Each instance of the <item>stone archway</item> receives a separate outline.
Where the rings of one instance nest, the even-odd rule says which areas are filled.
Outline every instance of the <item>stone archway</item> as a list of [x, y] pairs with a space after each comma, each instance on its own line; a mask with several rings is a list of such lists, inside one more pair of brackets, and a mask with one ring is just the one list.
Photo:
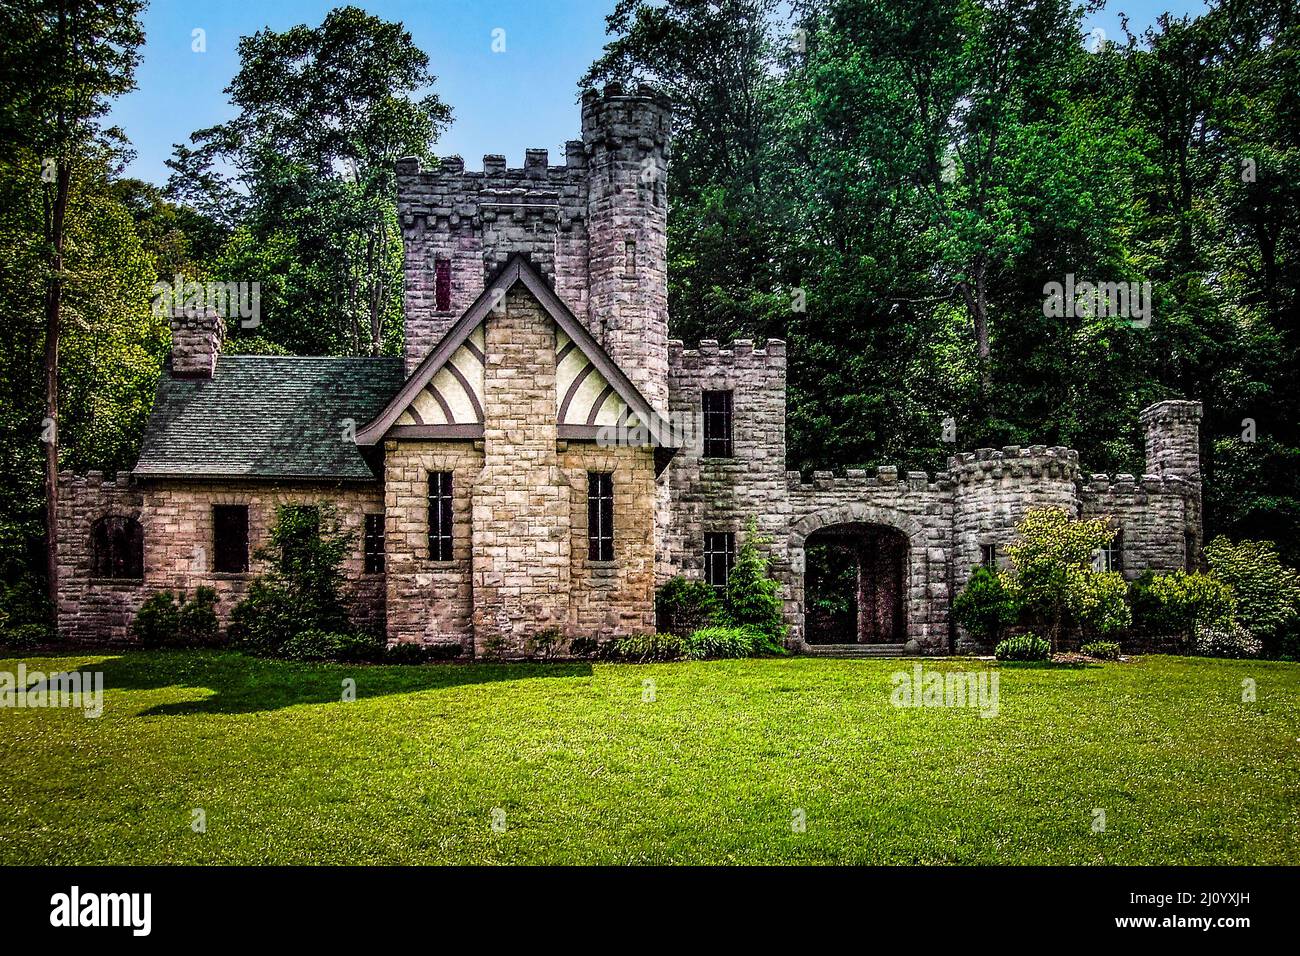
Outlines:
[[924, 527], [916, 517], [895, 509], [856, 502], [823, 508], [798, 518], [791, 525], [788, 547], [789, 567], [787, 621], [791, 626], [792, 643], [801, 646], [806, 643], [806, 586], [808, 541], [812, 538], [815, 547], [821, 532], [838, 527], [873, 529], [873, 533], [897, 540], [903, 553], [896, 583], [902, 626], [894, 631], [892, 643], [905, 644], [910, 653], [937, 649], [941, 635], [932, 625], [928, 554]]
[[888, 525], [853, 523], [831, 525], [814, 531], [805, 541], [805, 614], [804, 641], [810, 644], [903, 644], [907, 641], [905, 599], [907, 592], [907, 568], [909, 541], [906, 535]]

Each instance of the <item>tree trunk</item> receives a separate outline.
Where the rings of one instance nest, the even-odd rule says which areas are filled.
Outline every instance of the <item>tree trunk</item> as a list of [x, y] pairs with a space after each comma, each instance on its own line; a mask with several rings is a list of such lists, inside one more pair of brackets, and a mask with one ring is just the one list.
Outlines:
[[70, 163], [60, 158], [57, 171], [55, 197], [50, 223], [50, 275], [46, 298], [45, 340], [44, 344], [45, 416], [42, 436], [45, 440], [46, 556], [48, 586], [51, 603], [57, 608], [58, 584], [57, 506], [58, 502], [58, 396], [59, 386], [58, 367], [61, 330], [61, 297], [63, 278], [64, 223], [70, 182]]

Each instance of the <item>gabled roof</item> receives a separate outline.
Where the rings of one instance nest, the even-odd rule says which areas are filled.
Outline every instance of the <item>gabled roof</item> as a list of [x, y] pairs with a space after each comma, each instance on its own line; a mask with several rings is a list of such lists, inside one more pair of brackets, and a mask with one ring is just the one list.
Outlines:
[[402, 386], [404, 361], [400, 358], [249, 356], [219, 354], [212, 378], [174, 378], [164, 371], [146, 427], [141, 454], [133, 473], [140, 478], [185, 477], [373, 481], [377, 477], [351, 437], [351, 429], [373, 418]]
[[[439, 373], [455, 364], [450, 360], [464, 347], [472, 354], [474, 350], [470, 338], [491, 311], [516, 284], [523, 284], [577, 350], [581, 352], [627, 408], [623, 418], [629, 413], [644, 426], [653, 444], [667, 448], [674, 447], [665, 427], [642, 394], [578, 320], [524, 255], [517, 253], [512, 256], [475, 301], [454, 324], [414, 371], [381, 413], [357, 432], [358, 445], [371, 445], [379, 442], [417, 400]], [[464, 423], [434, 427], [465, 428]]]

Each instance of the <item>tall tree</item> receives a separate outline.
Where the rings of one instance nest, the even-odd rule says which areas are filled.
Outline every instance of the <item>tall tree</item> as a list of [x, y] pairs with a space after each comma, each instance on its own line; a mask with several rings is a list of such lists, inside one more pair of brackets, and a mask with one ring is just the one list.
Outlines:
[[[299, 287], [286, 284], [284, 307], [299, 314], [285, 317], [281, 337], [291, 338], [288, 321], [301, 322], [301, 311], [324, 312], [335, 333], [331, 338], [295, 343], [323, 350], [380, 353], [390, 327], [400, 320], [400, 245], [394, 213], [394, 162], [402, 156], [431, 157], [432, 145], [451, 119], [451, 109], [427, 89], [435, 82], [427, 55], [418, 49], [404, 27], [347, 5], [330, 11], [318, 27], [299, 25], [282, 32], [265, 29], [240, 40], [241, 68], [226, 91], [240, 113], [233, 121], [194, 133], [195, 147], [179, 146], [172, 160], [171, 196], [196, 208], [243, 224], [257, 240], [292, 247], [290, 273], [313, 280]], [[216, 171], [223, 160], [238, 169], [234, 185]]]
[[44, 344], [45, 419], [43, 425], [46, 514], [46, 572], [52, 601], [57, 597], [57, 506], [59, 459], [59, 349], [63, 331], [61, 311], [65, 282], [65, 232], [73, 175], [88, 153], [108, 135], [99, 122], [109, 109], [111, 99], [132, 89], [143, 33], [139, 18], [144, 5], [140, 0], [13, 0], [0, 8], [0, 35], [6, 40], [0, 86], [4, 112], [0, 116], [0, 141], [29, 150], [42, 164], [31, 172], [44, 182], [42, 227], [45, 250]]

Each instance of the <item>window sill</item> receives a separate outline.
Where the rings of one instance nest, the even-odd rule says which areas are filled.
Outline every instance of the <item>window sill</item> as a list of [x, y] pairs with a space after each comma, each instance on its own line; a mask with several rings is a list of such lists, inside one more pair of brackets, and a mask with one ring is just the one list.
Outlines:
[[92, 577], [88, 579], [90, 584], [101, 586], [109, 586], [118, 585], [126, 587], [135, 587], [144, 585], [144, 577], [135, 578], [117, 577]]
[[219, 571], [214, 571], [211, 575], [215, 580], [238, 581], [251, 579], [254, 575], [248, 571], [239, 572]]

